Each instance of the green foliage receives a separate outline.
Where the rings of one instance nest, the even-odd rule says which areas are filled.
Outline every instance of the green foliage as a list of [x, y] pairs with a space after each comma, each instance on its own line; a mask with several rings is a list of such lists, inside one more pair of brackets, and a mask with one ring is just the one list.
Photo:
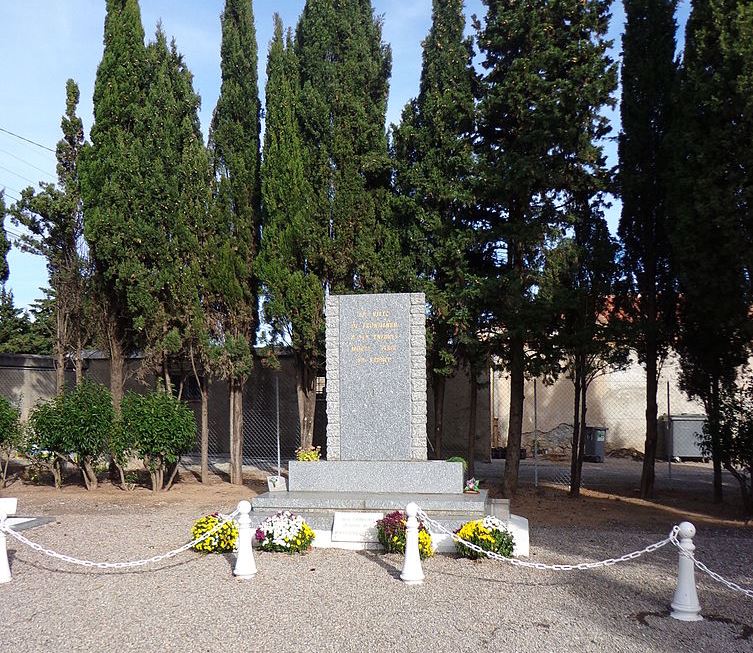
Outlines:
[[468, 469], [468, 463], [465, 458], [458, 456], [452, 456], [454, 457], [447, 458], [447, 462], [458, 462], [462, 463], [463, 467], [463, 472], [466, 473]]
[[7, 478], [7, 471], [11, 455], [23, 446], [23, 431], [20, 420], [20, 411], [5, 396], [0, 396], [0, 489], [4, 488]]
[[321, 456], [321, 447], [307, 446], [309, 447], [301, 447], [296, 449], [295, 453], [295, 457], [297, 461], [316, 461], [320, 460]]
[[370, 0], [308, 0], [296, 29], [295, 50], [299, 64], [301, 93], [297, 109], [304, 151], [304, 171], [312, 193], [309, 208], [315, 227], [311, 233], [314, 249], [310, 263], [318, 277], [325, 281], [333, 293], [353, 291], [379, 291], [389, 288], [399, 263], [397, 239], [387, 211], [387, 191], [390, 171], [385, 130], [385, 120], [392, 52], [382, 41], [382, 22], [375, 17]]
[[427, 344], [432, 374], [447, 377], [456, 370], [459, 351], [459, 335], [476, 327], [473, 317], [473, 297], [479, 283], [478, 271], [470, 269], [474, 258], [468, 254], [476, 245], [472, 219], [474, 199], [472, 184], [474, 169], [472, 142], [474, 131], [474, 98], [478, 81], [473, 67], [471, 40], [464, 37], [465, 23], [462, 0], [434, 0], [430, 33], [423, 43], [423, 62], [419, 96], [404, 107], [401, 125], [393, 130], [392, 152], [395, 168], [395, 196], [393, 204], [408, 260], [409, 279], [405, 281], [410, 289], [424, 291], [429, 305], [427, 317]]
[[7, 261], [7, 255], [11, 248], [11, 244], [7, 237], [4, 226], [4, 220], [6, 213], [6, 206], [4, 200], [4, 189], [0, 193], [0, 285], [4, 285], [9, 276], [9, 269]]
[[209, 532], [214, 530], [213, 534], [191, 547], [196, 551], [204, 553], [225, 553], [234, 551], [236, 547], [238, 536], [238, 526], [236, 521], [232, 519], [225, 521], [218, 529], [217, 527], [224, 517], [216, 512], [198, 519], [192, 527], [191, 536], [193, 541]]
[[677, 153], [672, 198], [673, 229], [672, 238], [673, 265], [677, 274], [680, 296], [678, 337], [676, 343], [681, 365], [680, 385], [688, 395], [700, 398], [706, 408], [715, 470], [714, 487], [716, 501], [722, 500], [721, 457], [722, 392], [737, 377], [737, 368], [748, 360], [753, 329], [749, 311], [753, 300], [750, 248], [752, 234], [750, 208], [743, 199], [750, 188], [749, 121], [745, 118], [751, 100], [741, 93], [741, 73], [747, 66], [739, 57], [744, 51], [730, 45], [737, 37], [738, 15], [736, 2], [713, 1], [694, 2], [686, 29], [686, 45], [681, 72], [677, 108], [678, 119], [673, 134], [673, 147]]
[[[280, 17], [275, 14], [275, 33], [269, 49], [266, 90], [265, 131], [261, 185], [264, 232], [256, 268], [265, 292], [264, 316], [272, 327], [275, 339], [290, 344], [297, 357], [300, 375], [315, 379], [323, 343], [324, 317], [324, 293], [323, 280], [317, 273], [317, 261], [320, 257], [319, 227], [310, 211], [311, 189], [304, 170], [304, 151], [297, 119], [299, 96], [298, 65], [290, 31], [284, 36]], [[311, 424], [301, 424], [302, 442], [310, 442], [313, 420]]]
[[[186, 405], [171, 395], [163, 392], [155, 392], [144, 395], [128, 392], [122, 401], [122, 423], [119, 447], [127, 446], [141, 458], [150, 474], [153, 491], [170, 490], [181, 456], [192, 450], [195, 444], [196, 425], [193, 413]], [[166, 485], [164, 477], [166, 471], [170, 473]]]
[[215, 326], [214, 340], [218, 344], [214, 352], [215, 369], [227, 378], [242, 380], [251, 369], [251, 349], [255, 340], [257, 297], [254, 262], [259, 244], [260, 226], [260, 109], [257, 78], [257, 47], [252, 3], [242, 0], [226, 0], [222, 18], [221, 70], [222, 82], [210, 129], [209, 146], [215, 178], [215, 200], [209, 244], [217, 254], [207, 280], [208, 304], [213, 307], [210, 318]]
[[44, 305], [44, 300], [40, 300], [39, 310], [35, 311], [35, 320], [31, 319], [29, 313], [15, 307], [12, 292], [3, 286], [0, 289], [0, 353], [19, 354], [49, 354], [52, 350], [50, 324], [47, 319], [49, 316]]
[[110, 437], [113, 431], [115, 416], [109, 391], [105, 387], [85, 380], [73, 390], [64, 392], [49, 401], [37, 405], [30, 414], [29, 422], [31, 429], [30, 452], [32, 458], [39, 458], [38, 453], [47, 451], [53, 458], [50, 463], [72, 462], [81, 469], [87, 489], [94, 489], [97, 484], [95, 468], [96, 461], [109, 450]]

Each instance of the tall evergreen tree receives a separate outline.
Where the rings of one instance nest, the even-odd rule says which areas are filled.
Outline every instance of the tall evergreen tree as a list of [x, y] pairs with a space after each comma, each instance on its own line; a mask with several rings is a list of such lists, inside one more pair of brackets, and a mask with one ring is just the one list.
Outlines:
[[465, 22], [462, 0], [434, 0], [431, 29], [423, 45], [423, 62], [419, 95], [404, 107], [400, 126], [394, 129], [392, 146], [395, 169], [395, 207], [414, 282], [413, 288], [425, 292], [429, 308], [427, 323], [428, 356], [434, 400], [434, 456], [442, 458], [443, 413], [445, 381], [457, 368], [462, 340], [467, 343], [477, 338], [471, 306], [479, 306], [468, 296], [479, 289], [470, 266], [469, 252], [475, 243], [471, 212], [473, 204], [472, 179], [473, 168], [474, 98], [477, 82], [472, 62], [472, 42], [464, 36]]
[[318, 275], [324, 279], [331, 292], [383, 290], [392, 282], [397, 264], [398, 247], [387, 209], [387, 193], [390, 171], [385, 130], [385, 120], [392, 52], [382, 41], [382, 24], [375, 16], [370, 0], [307, 0], [297, 28], [295, 48], [299, 63], [301, 91], [299, 121], [305, 152], [305, 168], [312, 191], [311, 208], [316, 226], [317, 253], [312, 262]]
[[145, 84], [148, 77], [147, 58], [138, 0], [107, 0], [107, 12], [105, 20], [103, 56], [97, 71], [94, 92], [94, 124], [91, 130], [91, 147], [84, 150], [80, 166], [81, 186], [84, 209], [84, 229], [95, 271], [93, 287], [103, 312], [103, 327], [110, 355], [110, 387], [115, 408], [119, 411], [123, 390], [125, 357], [135, 346], [132, 316], [129, 309], [129, 297], [136, 275], [146, 273], [134, 259], [134, 246], [145, 237], [143, 218], [153, 209], [143, 189], [145, 182], [142, 153], [143, 108], [146, 100]]
[[657, 386], [661, 362], [666, 357], [672, 339], [676, 313], [676, 295], [674, 278], [670, 266], [670, 250], [667, 205], [667, 185], [669, 181], [670, 149], [668, 145], [672, 100], [677, 71], [675, 62], [676, 0], [625, 0], [626, 25], [622, 40], [623, 50], [621, 111], [622, 131], [619, 137], [619, 191], [622, 198], [622, 213], [618, 232], [624, 245], [623, 261], [629, 290], [622, 310], [632, 327], [631, 334], [639, 360], [646, 370], [646, 423], [643, 468], [641, 480], [641, 498], [649, 498], [653, 492], [655, 459], [657, 442]]
[[498, 300], [492, 308], [499, 326], [498, 350], [511, 376], [510, 410], [503, 492], [509, 497], [516, 491], [523, 417], [524, 377], [535, 352], [534, 343], [541, 331], [542, 317], [538, 294], [545, 244], [573, 220], [566, 197], [592, 184], [593, 177], [602, 173], [603, 157], [598, 143], [608, 131], [607, 121], [599, 113], [610, 102], [616, 73], [607, 54], [608, 0], [564, 0], [556, 3], [540, 0], [525, 3], [484, 0], [488, 10], [483, 30], [478, 25], [484, 72], [479, 108], [478, 149], [480, 160], [480, 198], [484, 213], [480, 223], [486, 227], [489, 260], [498, 267], [489, 284]]
[[218, 254], [208, 287], [213, 320], [218, 326], [215, 338], [222, 346], [217, 349], [217, 369], [228, 380], [231, 410], [231, 483], [242, 484], [243, 412], [243, 386], [251, 370], [257, 320], [258, 295], [254, 267], [260, 232], [260, 112], [257, 77], [257, 45], [251, 0], [226, 0], [222, 21], [221, 65], [222, 83], [210, 130], [210, 145], [216, 182], [216, 202], [217, 220], [214, 245]]
[[275, 13], [274, 37], [270, 44], [267, 68], [265, 130], [262, 170], [262, 204], [264, 231], [259, 258], [259, 275], [265, 291], [264, 315], [278, 337], [289, 343], [295, 356], [297, 371], [297, 384], [301, 447], [312, 446], [316, 398], [315, 384], [321, 351], [323, 331], [323, 281], [318, 275], [311, 259], [316, 259], [315, 237], [317, 227], [309, 210], [311, 191], [304, 171], [304, 154], [297, 119], [297, 110], [299, 99], [298, 68], [291, 31], [285, 37], [281, 18]]
[[9, 267], [7, 261], [7, 255], [11, 248], [11, 244], [7, 237], [4, 225], [4, 219], [6, 215], [6, 207], [4, 199], [4, 190], [0, 190], [0, 286], [4, 286], [4, 285], [9, 277]]
[[725, 389], [735, 382], [738, 367], [747, 362], [753, 333], [749, 313], [753, 298], [749, 265], [751, 255], [739, 240], [746, 235], [746, 222], [750, 225], [750, 209], [743, 200], [750, 185], [750, 171], [744, 166], [750, 150], [741, 130], [747, 98], [738, 93], [740, 63], [727, 46], [735, 33], [738, 3], [732, 0], [694, 0], [686, 28], [685, 48], [673, 143], [678, 160], [671, 208], [674, 220], [672, 238], [674, 266], [677, 272], [680, 296], [677, 347], [681, 365], [680, 383], [686, 393], [701, 400], [706, 408], [708, 433], [714, 468], [714, 501], [722, 501], [722, 397]]
[[89, 270], [83, 239], [83, 216], [78, 172], [79, 158], [84, 146], [83, 123], [76, 113], [80, 91], [74, 80], [69, 79], [66, 84], [66, 110], [61, 122], [63, 136], [56, 147], [58, 184], [41, 183], [39, 193], [31, 187], [24, 189], [18, 202], [10, 208], [14, 222], [26, 226], [26, 232], [20, 239], [21, 249], [46, 258], [55, 313], [54, 353], [56, 361], [56, 388], [58, 393], [64, 389], [65, 358], [71, 353], [75, 362], [76, 382], [81, 383], [83, 376], [83, 348], [91, 336], [87, 315]]

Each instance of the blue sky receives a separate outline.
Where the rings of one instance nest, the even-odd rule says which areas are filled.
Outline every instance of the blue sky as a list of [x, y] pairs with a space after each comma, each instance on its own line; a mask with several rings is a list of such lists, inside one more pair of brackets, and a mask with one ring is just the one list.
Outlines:
[[[87, 135], [92, 123], [92, 94], [96, 70], [101, 58], [105, 0], [26, 0], [17, 3], [7, 0], [0, 4], [0, 23], [5, 27], [0, 43], [0, 61], [4, 62], [3, 92], [0, 96], [0, 127], [53, 149], [60, 136], [60, 118], [64, 109], [65, 81], [72, 76], [82, 90], [79, 110]], [[161, 19], [166, 33], [174, 38], [194, 76], [194, 86], [203, 98], [200, 117], [205, 136], [220, 89], [220, 16], [224, 0], [141, 0], [142, 19], [148, 38], [153, 35], [157, 21]], [[373, 0], [375, 12], [384, 16], [384, 40], [392, 46], [393, 64], [387, 122], [397, 123], [404, 103], [417, 94], [421, 63], [421, 42], [430, 28], [431, 0]], [[55, 162], [54, 153], [0, 131], [0, 188], [6, 188], [6, 203], [11, 203], [22, 189], [41, 180], [55, 181]], [[13, 249], [8, 258], [11, 272], [8, 287], [13, 291], [17, 306], [26, 307], [42, 294], [40, 288], [48, 283], [44, 259]], [[259, 73], [262, 98], [267, 45], [271, 37], [273, 12], [279, 12], [286, 26], [294, 26], [304, 5], [304, 0], [255, 0], [254, 5], [259, 51]], [[614, 3], [610, 35], [618, 49], [623, 20], [622, 3]], [[466, 0], [466, 13], [483, 16], [484, 8], [481, 0]], [[615, 204], [608, 216], [613, 229], [619, 216], [619, 207]], [[684, 26], [688, 1], [682, 0], [678, 20]], [[615, 164], [614, 146], [609, 144], [610, 163]], [[6, 218], [6, 229], [19, 231]], [[617, 128], [617, 117], [612, 115], [613, 125]]]

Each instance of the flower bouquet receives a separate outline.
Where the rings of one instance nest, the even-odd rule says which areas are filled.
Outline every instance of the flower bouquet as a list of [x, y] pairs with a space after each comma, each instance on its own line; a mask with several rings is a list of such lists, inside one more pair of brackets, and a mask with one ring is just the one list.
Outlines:
[[[193, 545], [194, 550], [204, 553], [222, 553], [231, 552], [235, 550], [238, 537], [238, 531], [237, 522], [232, 519], [227, 521], [211, 535], [203, 540]], [[192, 527], [191, 535], [194, 540], [198, 538], [217, 527], [220, 522], [226, 517], [216, 512], [198, 519]]]
[[317, 461], [321, 459], [321, 447], [319, 446], [315, 447], [311, 446], [297, 448], [295, 452], [296, 456], [296, 461]]
[[[482, 519], [467, 522], [455, 532], [461, 539], [478, 546], [487, 551], [494, 552], [509, 558], [513, 554], [514, 541], [513, 536], [507, 529], [504, 523], [499, 518], [488, 516]], [[455, 541], [456, 551], [462, 556], [474, 559], [485, 557], [483, 554], [468, 547], [464, 543]]]
[[[406, 529], [407, 517], [402, 511], [395, 511], [388, 514], [383, 518], [377, 521], [377, 533], [379, 542], [384, 546], [387, 552], [404, 554], [406, 543]], [[432, 556], [434, 552], [431, 535], [425, 527], [423, 523], [419, 521], [419, 552], [421, 560]]]
[[463, 491], [466, 493], [472, 493], [479, 494], [479, 481], [474, 478], [471, 478], [467, 480]]
[[280, 511], [264, 520], [256, 530], [255, 537], [258, 543], [258, 548], [263, 551], [297, 553], [306, 551], [310, 548], [315, 536], [314, 532], [300, 515], [295, 515], [288, 511]]

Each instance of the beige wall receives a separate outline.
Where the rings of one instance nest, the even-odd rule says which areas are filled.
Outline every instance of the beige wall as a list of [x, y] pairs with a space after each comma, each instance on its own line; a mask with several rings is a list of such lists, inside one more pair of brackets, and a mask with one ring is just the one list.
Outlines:
[[[593, 380], [588, 393], [586, 424], [590, 426], [604, 426], [608, 428], [606, 443], [607, 450], [627, 448], [643, 451], [645, 436], [645, 371], [634, 361], [628, 369], [608, 374]], [[569, 450], [569, 440], [572, 434], [574, 392], [572, 383], [569, 379], [562, 377], [550, 387], [537, 381], [538, 426], [540, 445], [563, 452]], [[659, 382], [658, 401], [658, 415], [667, 414], [667, 384], [669, 380], [669, 399], [671, 415], [684, 413], [704, 414], [702, 404], [687, 399], [678, 386], [678, 364], [673, 356], [663, 366]], [[509, 415], [509, 378], [503, 371], [496, 371], [494, 375], [494, 408], [497, 419], [501, 444], [505, 444]], [[528, 379], [525, 388], [524, 421], [523, 420], [524, 446], [531, 447], [534, 428], [534, 381]]]

